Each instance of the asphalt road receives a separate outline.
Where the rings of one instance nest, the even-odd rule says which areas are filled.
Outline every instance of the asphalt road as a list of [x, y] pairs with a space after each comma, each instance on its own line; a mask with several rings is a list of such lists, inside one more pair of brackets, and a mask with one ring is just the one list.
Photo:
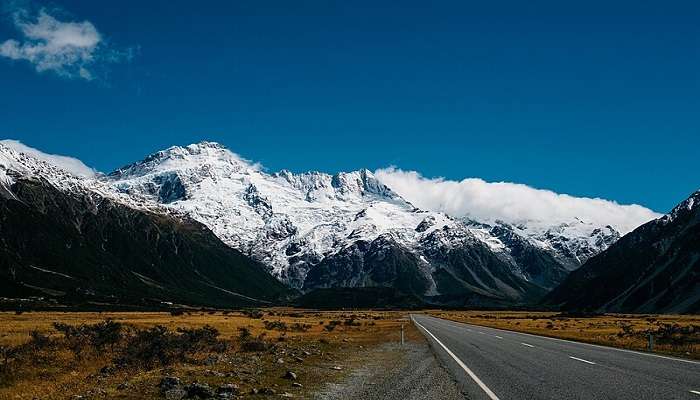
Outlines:
[[412, 315], [415, 325], [426, 335], [440, 361], [451, 373], [469, 399], [505, 400], [510, 399], [655, 399], [681, 399], [700, 400], [700, 362], [568, 341], [454, 322], [423, 315]]

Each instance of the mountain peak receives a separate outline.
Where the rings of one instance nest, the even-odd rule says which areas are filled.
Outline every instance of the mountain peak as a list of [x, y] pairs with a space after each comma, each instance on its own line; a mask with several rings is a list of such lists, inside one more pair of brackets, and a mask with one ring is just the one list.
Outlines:
[[347, 172], [340, 172], [333, 175], [331, 183], [334, 188], [342, 194], [353, 193], [363, 195], [368, 194], [372, 194], [393, 199], [399, 197], [392, 190], [377, 179], [372, 172], [367, 169], [362, 169], [357, 171]]
[[108, 175], [113, 178], [142, 176], [152, 173], [157, 173], [176, 170], [201, 169], [203, 168], [209, 170], [218, 166], [227, 170], [240, 171], [250, 168], [258, 169], [255, 165], [235, 154], [219, 143], [207, 141], [202, 141], [184, 146], [174, 146], [153, 153], [142, 160], [117, 169]]
[[689, 212], [693, 212], [700, 204], [700, 190], [697, 190], [692, 194], [685, 200], [677, 205], [670, 213], [662, 218], [668, 221], [673, 221], [679, 216]]

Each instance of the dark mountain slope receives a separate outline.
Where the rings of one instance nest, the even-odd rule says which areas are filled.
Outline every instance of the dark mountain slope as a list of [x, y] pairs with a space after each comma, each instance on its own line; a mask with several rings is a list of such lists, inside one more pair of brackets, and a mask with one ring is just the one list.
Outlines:
[[0, 293], [5, 297], [43, 296], [56, 299], [59, 303], [76, 304], [88, 302], [147, 305], [170, 302], [194, 305], [227, 306], [258, 304], [274, 300], [285, 294], [287, 289], [255, 262], [224, 244], [205, 227], [198, 223], [134, 209], [89, 192], [66, 193], [43, 180], [20, 178], [10, 186], [5, 185], [0, 200]]
[[325, 258], [310, 269], [305, 281], [304, 291], [322, 288], [351, 288], [374, 287], [393, 288], [405, 294], [415, 296], [431, 303], [457, 306], [519, 304], [536, 302], [546, 293], [546, 289], [525, 279], [522, 273], [515, 271], [515, 264], [491, 251], [476, 239], [465, 236], [461, 242], [443, 240], [452, 233], [447, 229], [434, 231], [422, 241], [420, 253], [410, 251], [386, 234], [370, 242], [360, 240], [336, 253]]
[[582, 309], [618, 312], [700, 313], [700, 190], [673, 209], [670, 214], [641, 226], [618, 241], [603, 252], [589, 260], [579, 269], [571, 273], [565, 281], [545, 298], [545, 304], [561, 306], [565, 309]]

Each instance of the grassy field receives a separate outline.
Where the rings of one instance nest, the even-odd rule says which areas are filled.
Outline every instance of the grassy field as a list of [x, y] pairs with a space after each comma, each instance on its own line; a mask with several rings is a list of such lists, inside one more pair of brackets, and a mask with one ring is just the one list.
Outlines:
[[[278, 397], [286, 392], [297, 398], [305, 398], [324, 383], [338, 381], [365, 357], [371, 357], [372, 346], [388, 341], [399, 341], [400, 325], [405, 323], [407, 340], [422, 340], [421, 335], [404, 320], [401, 312], [320, 312], [286, 309], [266, 309], [245, 314], [240, 312], [222, 313], [193, 312], [174, 316], [168, 313], [68, 313], [34, 312], [19, 315], [0, 312], [0, 399], [61, 399], [79, 395], [84, 398], [127, 399], [162, 398], [158, 385], [164, 376], [176, 376], [185, 384], [196, 382], [205, 383], [214, 389], [226, 384], [234, 384], [240, 393], [250, 394], [259, 391], [250, 398]], [[296, 379], [284, 378], [288, 370], [294, 372]], [[118, 338], [109, 329], [119, 324]], [[82, 325], [100, 328], [70, 329]], [[111, 320], [111, 324], [101, 325], [105, 320]], [[152, 329], [161, 325], [160, 332]]]
[[653, 333], [655, 340], [654, 351], [689, 358], [700, 358], [700, 315], [630, 315], [616, 314], [594, 315], [570, 315], [550, 312], [476, 311], [442, 311], [434, 310], [427, 313], [438, 317], [460, 322], [540, 335], [636, 350], [647, 350], [648, 334]]

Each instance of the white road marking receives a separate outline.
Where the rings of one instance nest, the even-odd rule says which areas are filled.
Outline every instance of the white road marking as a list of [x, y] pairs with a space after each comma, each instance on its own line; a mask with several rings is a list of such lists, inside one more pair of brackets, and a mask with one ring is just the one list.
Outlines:
[[[529, 334], [527, 333], [488, 327], [486, 328], [507, 333], [533, 337], [540, 339], [545, 339], [573, 344], [576, 345], [581, 345], [600, 348], [600, 349], [617, 351], [635, 354], [643, 356], [659, 358], [667, 360], [699, 365], [700, 365], [700, 361], [696, 361], [650, 353], [646, 353], [638, 351], [618, 348], [588, 343], [556, 338], [545, 336]], [[469, 324], [430, 316], [427, 317], [437, 319], [445, 322], [454, 324], [458, 326], [460, 325], [469, 326]]]
[[477, 384], [489, 397], [492, 400], [500, 400], [470, 369], [448, 348], [436, 337], [429, 331], [414, 319], [411, 317], [412, 321], [419, 327], [422, 329], [438, 343], [455, 361], [459, 365]]
[[597, 363], [593, 362], [579, 358], [571, 356], [569, 356], [569, 358], [586, 363], [593, 365], [597, 365], [595, 364]]
[[519, 344], [529, 347], [533, 348], [536, 347], [532, 345], [527, 343], [522, 342]]
[[503, 337], [496, 335], [493, 336], [499, 339], [503, 339]]
[[485, 333], [480, 331], [480, 332], [477, 333], [484, 335], [482, 334], [486, 334]]
[[700, 395], [700, 391], [690, 390], [690, 394], [691, 393], [695, 394]]

